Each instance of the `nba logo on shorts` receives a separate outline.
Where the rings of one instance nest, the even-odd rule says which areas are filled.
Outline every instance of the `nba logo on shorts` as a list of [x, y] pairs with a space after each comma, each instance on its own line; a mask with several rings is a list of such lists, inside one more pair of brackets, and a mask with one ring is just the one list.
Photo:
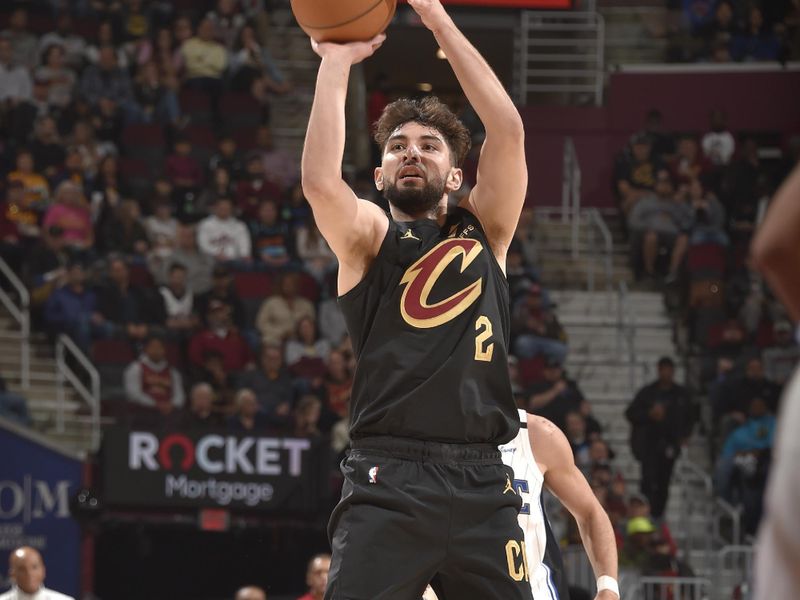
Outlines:
[[374, 466], [369, 469], [368, 475], [369, 483], [373, 484], [377, 483], [377, 477], [379, 468], [378, 466]]

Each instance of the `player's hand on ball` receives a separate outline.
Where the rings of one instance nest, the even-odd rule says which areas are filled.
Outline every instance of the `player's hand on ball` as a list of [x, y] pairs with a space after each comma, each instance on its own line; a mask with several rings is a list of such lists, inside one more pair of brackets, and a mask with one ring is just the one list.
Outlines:
[[311, 38], [311, 44], [312, 48], [316, 54], [323, 58], [329, 57], [336, 58], [341, 58], [346, 61], [351, 65], [357, 64], [372, 55], [382, 44], [387, 36], [382, 33], [367, 41], [351, 42], [341, 44], [329, 42], [324, 42], [320, 43]]
[[449, 22], [450, 18], [439, 0], [408, 0], [408, 3], [420, 17], [424, 25], [431, 31], [435, 31], [445, 24]]

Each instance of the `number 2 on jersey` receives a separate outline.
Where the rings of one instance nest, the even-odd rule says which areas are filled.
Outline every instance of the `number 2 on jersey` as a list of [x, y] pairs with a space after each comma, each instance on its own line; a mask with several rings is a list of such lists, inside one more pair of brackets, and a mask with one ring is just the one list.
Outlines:
[[475, 325], [475, 329], [477, 333], [475, 341], [475, 360], [478, 361], [490, 362], [492, 358], [494, 346], [494, 342], [486, 343], [493, 336], [493, 330], [491, 322], [487, 316], [481, 314], [476, 321]]

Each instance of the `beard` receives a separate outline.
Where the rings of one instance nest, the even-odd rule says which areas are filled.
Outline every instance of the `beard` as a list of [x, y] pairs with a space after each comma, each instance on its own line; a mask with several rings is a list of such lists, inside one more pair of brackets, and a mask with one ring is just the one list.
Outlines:
[[397, 181], [387, 183], [384, 193], [386, 200], [393, 206], [409, 215], [427, 214], [434, 210], [438, 205], [445, 192], [445, 186], [444, 179], [438, 176], [425, 182], [422, 187], [406, 187], [400, 188]]

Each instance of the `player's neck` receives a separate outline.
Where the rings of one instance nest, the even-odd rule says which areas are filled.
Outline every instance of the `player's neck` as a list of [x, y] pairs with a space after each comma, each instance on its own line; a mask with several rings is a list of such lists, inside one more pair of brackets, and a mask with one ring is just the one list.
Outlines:
[[441, 226], [447, 214], [447, 196], [445, 195], [436, 207], [428, 211], [413, 213], [406, 212], [395, 206], [390, 203], [390, 214], [395, 221], [402, 222], [407, 222], [423, 220], [431, 220], [438, 221]]

